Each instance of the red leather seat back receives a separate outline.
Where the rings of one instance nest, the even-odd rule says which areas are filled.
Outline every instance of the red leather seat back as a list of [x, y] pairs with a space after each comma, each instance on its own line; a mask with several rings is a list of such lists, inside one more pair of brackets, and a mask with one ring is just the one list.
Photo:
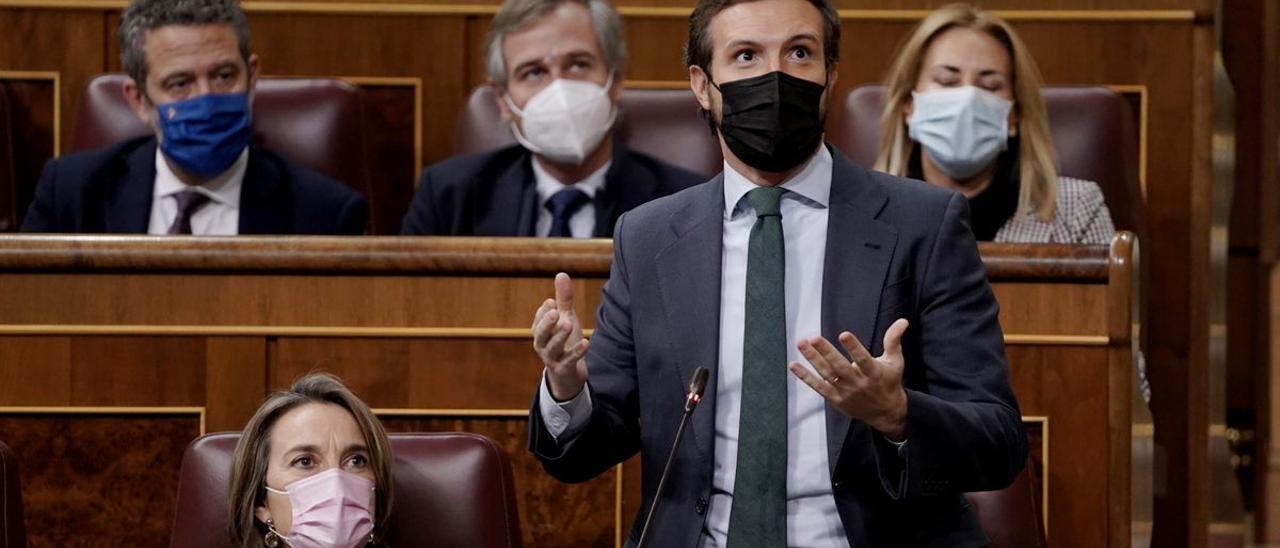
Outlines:
[[[718, 139], [710, 133], [708, 125], [700, 115], [696, 99], [690, 90], [625, 89], [620, 100], [616, 129], [618, 141], [632, 149], [709, 177], [722, 171], [722, 160]], [[486, 85], [472, 91], [456, 126], [456, 154], [475, 153], [515, 144], [509, 124], [502, 120], [494, 88]]]
[[[1080, 86], [1061, 86], [1042, 89], [1061, 175], [1094, 181], [1101, 187], [1116, 229], [1142, 232], [1144, 214], [1139, 178], [1137, 124], [1128, 103], [1118, 94], [1104, 87]], [[880, 137], [880, 118], [883, 106], [883, 86], [864, 86], [852, 90], [846, 97], [840, 123], [830, 138], [833, 144], [861, 166], [874, 166]]]
[[18, 462], [15, 453], [4, 443], [0, 441], [0, 548], [26, 548], [26, 538], [22, 497]]
[[[495, 443], [483, 436], [467, 433], [394, 433], [389, 435], [394, 457], [393, 471], [395, 478], [394, 524], [387, 539], [393, 546], [463, 546], [480, 548], [520, 546], [521, 541], [510, 466]], [[187, 548], [231, 548], [231, 543], [225, 534], [227, 495], [232, 454], [240, 435], [237, 431], [204, 435], [189, 445], [183, 458], [171, 546]]]
[[996, 491], [965, 493], [991, 543], [989, 548], [1046, 548], [1047, 544], [1042, 520], [1037, 476], [1033, 464], [1029, 459], [1027, 465], [1008, 488]]
[[[334, 178], [363, 193], [372, 205], [377, 198], [372, 189], [367, 162], [358, 88], [335, 79], [261, 78], [257, 84], [253, 99], [254, 142], [302, 165]], [[123, 96], [123, 85], [128, 76], [120, 74], [105, 74], [92, 79], [81, 97], [72, 138], [72, 151], [79, 151], [100, 148], [131, 138], [153, 134], [151, 130], [138, 119]]]

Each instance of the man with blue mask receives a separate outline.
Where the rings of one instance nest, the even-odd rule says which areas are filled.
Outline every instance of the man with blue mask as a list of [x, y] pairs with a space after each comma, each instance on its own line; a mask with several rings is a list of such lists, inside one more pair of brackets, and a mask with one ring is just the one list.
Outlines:
[[22, 228], [28, 232], [131, 233], [221, 235], [250, 234], [363, 234], [368, 214], [367, 202], [358, 192], [334, 180], [300, 166], [251, 143], [251, 98], [260, 67], [258, 57], [250, 53], [247, 21], [236, 0], [134, 0], [124, 11], [118, 31], [122, 60], [129, 77], [123, 86], [126, 101], [155, 135], [128, 140], [103, 149], [64, 156], [47, 163]]
[[616, 144], [613, 131], [626, 57], [619, 15], [606, 0], [507, 0], [493, 18], [486, 44], [486, 66], [500, 109], [517, 145], [449, 159], [425, 169], [403, 227], [403, 234], [565, 237], [609, 237], [619, 215], [637, 205], [699, 183], [703, 177]]
[[[860, 168], [823, 141], [824, 116], [837, 78], [840, 20], [830, 0], [700, 0], [691, 14], [685, 56], [691, 87], [718, 136], [725, 161], [722, 174], [700, 185], [636, 208], [619, 219], [614, 239], [614, 259], [590, 340], [584, 337], [574, 304], [574, 284], [564, 273], [554, 279], [554, 294], [533, 315], [534, 348], [546, 367], [530, 411], [530, 448], [550, 474], [566, 482], [585, 481], [640, 453], [644, 499], [627, 545], [683, 547], [987, 546], [988, 540], [962, 494], [1007, 486], [1026, 463], [1027, 443], [1007, 367], [995, 300], [967, 220], [967, 201], [958, 193]], [[684, 387], [701, 367], [711, 371], [701, 402], [690, 417], [686, 439], [667, 461], [682, 423]], [[657, 475], [671, 462], [664, 494]]]

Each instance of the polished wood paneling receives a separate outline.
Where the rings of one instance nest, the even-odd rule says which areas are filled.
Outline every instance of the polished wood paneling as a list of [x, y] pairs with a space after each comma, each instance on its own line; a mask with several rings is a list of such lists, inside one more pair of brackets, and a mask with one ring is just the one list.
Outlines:
[[1097, 379], [1107, 376], [1108, 366], [1105, 348], [1053, 348], [1010, 346], [1008, 350], [1011, 378], [1023, 415], [1050, 415], [1049, 454], [1065, 457], [1051, 460], [1043, 481], [1047, 484], [1051, 515], [1048, 532], [1050, 540], [1069, 539], [1069, 546], [1108, 546], [1107, 529], [1072, 530], [1079, 524], [1106, 518], [1107, 502], [1107, 482], [1098, 480], [1107, 468], [1109, 453], [1108, 430], [1095, 427], [1108, 421], [1108, 395]]
[[[234, 239], [77, 238], [14, 236], [0, 238], [0, 332], [0, 405], [147, 405], [204, 407], [211, 429], [235, 429], [245, 422], [265, 394], [316, 368], [339, 374], [396, 429], [468, 429], [496, 437], [515, 463], [526, 540], [533, 545], [608, 545], [628, 530], [639, 503], [639, 470], [635, 460], [584, 486], [561, 486], [544, 474], [524, 449], [527, 406], [541, 370], [527, 335], [531, 312], [549, 293], [556, 255], [577, 275], [580, 309], [589, 328], [611, 252], [608, 242], [356, 238]], [[1132, 241], [1119, 239], [1112, 249], [982, 245], [1008, 335], [1012, 380], [1025, 412], [1049, 447], [1034, 448], [1044, 471], [1051, 538], [1064, 545], [1116, 545], [1131, 532], [1128, 510], [1145, 502], [1129, 500], [1132, 383]], [[266, 267], [256, 254], [273, 249], [279, 264]]]
[[6, 94], [13, 134], [11, 138], [13, 165], [16, 186], [12, 194], [13, 203], [7, 203], [8, 192], [0, 192], [5, 198], [0, 198], [0, 232], [16, 231], [31, 199], [45, 161], [55, 154], [58, 122], [61, 114], [59, 105], [60, 79], [58, 73], [0, 72], [0, 93]]
[[420, 121], [421, 81], [415, 80], [413, 85], [363, 83], [356, 80], [362, 91], [362, 114], [364, 119], [367, 154], [370, 168], [371, 193], [369, 197], [374, 234], [399, 234], [402, 220], [415, 190], [417, 174], [421, 167], [420, 151]]
[[181, 458], [187, 442], [201, 434], [199, 414], [135, 414], [124, 411], [74, 415], [2, 411], [0, 415], [0, 429], [6, 442], [17, 454], [22, 466], [22, 483], [29, 545], [33, 548], [76, 546], [166, 546], [172, 521]]
[[336, 373], [361, 394], [370, 394], [368, 404], [377, 408], [488, 409], [521, 410], [527, 408], [543, 366], [533, 352], [531, 338], [517, 338], [512, 340], [467, 338], [447, 339], [377, 339], [299, 338], [287, 337], [275, 342], [269, 367], [271, 376], [269, 386], [286, 387], [293, 379], [313, 370], [324, 370]]

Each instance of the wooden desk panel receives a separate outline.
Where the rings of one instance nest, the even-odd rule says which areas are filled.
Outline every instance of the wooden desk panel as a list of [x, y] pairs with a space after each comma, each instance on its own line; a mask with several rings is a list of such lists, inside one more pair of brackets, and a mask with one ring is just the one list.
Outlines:
[[[375, 409], [391, 430], [467, 430], [492, 436], [512, 458], [526, 546], [597, 546], [618, 543], [629, 527], [639, 501], [638, 461], [632, 461], [584, 485], [562, 485], [549, 478], [524, 448], [527, 408], [541, 369], [527, 332], [533, 309], [551, 293], [551, 274], [563, 269], [576, 275], [579, 309], [590, 328], [611, 255], [608, 241], [360, 238], [233, 239], [0, 237], [0, 418], [28, 447], [14, 447], [25, 458], [48, 453], [52, 448], [34, 435], [48, 412], [32, 406], [104, 410], [114, 419], [100, 422], [104, 435], [80, 443], [111, 444], [136, 432], [136, 410], [198, 410], [201, 429], [165, 431], [172, 454], [155, 457], [164, 463], [180, 457], [182, 444], [199, 432], [241, 428], [266, 393], [315, 368], [336, 372]], [[1043, 468], [1049, 537], [1056, 546], [1128, 545], [1133, 513], [1150, 506], [1150, 495], [1134, 504], [1131, 486], [1132, 356], [1132, 242], [1121, 238], [1112, 249], [983, 245], [982, 250], [1001, 309], [1014, 385], [1027, 420], [1038, 468]], [[42, 532], [60, 528], [45, 507], [82, 504], [48, 487], [49, 475], [38, 468], [31, 472], [28, 497], [52, 502], [30, 509], [28, 519], [36, 547], [69, 540]], [[154, 515], [172, 515], [171, 499], [155, 501]], [[147, 492], [125, 489], [113, 496], [136, 500]], [[154, 473], [154, 481], [167, 486], [172, 470]], [[567, 505], [568, 513], [549, 512], [548, 500]], [[119, 468], [99, 471], [101, 482], [120, 472]], [[95, 538], [126, 539], [97, 531]]]

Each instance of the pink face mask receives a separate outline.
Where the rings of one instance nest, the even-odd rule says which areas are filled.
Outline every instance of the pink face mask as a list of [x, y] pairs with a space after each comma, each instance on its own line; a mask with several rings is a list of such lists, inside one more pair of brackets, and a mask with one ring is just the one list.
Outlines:
[[289, 533], [278, 535], [292, 548], [356, 548], [367, 542], [373, 529], [374, 483], [369, 480], [348, 472], [334, 468], [310, 477], [293, 482], [283, 491], [265, 487], [269, 492], [288, 496], [292, 507], [292, 525]]

